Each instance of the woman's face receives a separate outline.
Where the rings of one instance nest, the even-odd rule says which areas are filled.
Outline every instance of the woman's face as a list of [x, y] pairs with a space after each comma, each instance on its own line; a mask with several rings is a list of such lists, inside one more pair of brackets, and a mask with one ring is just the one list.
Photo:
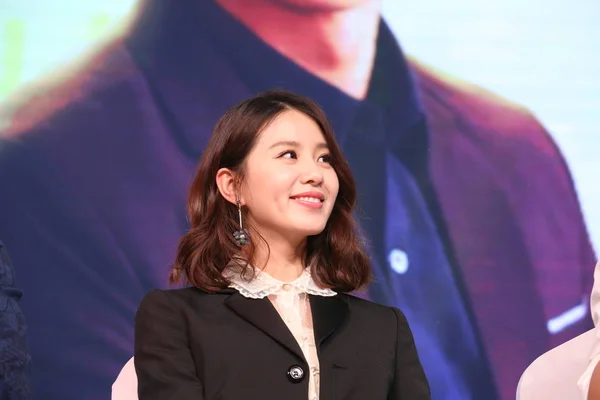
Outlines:
[[324, 137], [317, 123], [309, 117], [296, 110], [287, 110], [277, 116], [261, 133], [255, 146], [246, 159], [246, 172], [242, 189], [242, 201], [247, 208], [253, 225], [265, 238], [274, 237], [284, 237], [290, 240], [297, 241], [322, 232], [332, 211], [339, 189], [338, 176], [329, 162], [329, 151]]

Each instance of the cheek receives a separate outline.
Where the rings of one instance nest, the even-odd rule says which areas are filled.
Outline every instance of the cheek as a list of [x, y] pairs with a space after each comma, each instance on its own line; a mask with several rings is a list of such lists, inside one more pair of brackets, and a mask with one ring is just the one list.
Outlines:
[[325, 177], [328, 191], [333, 198], [337, 197], [337, 195], [339, 191], [339, 180], [336, 173], [333, 171], [328, 171], [328, 175]]
[[244, 193], [246, 198], [244, 199], [249, 203], [255, 203], [256, 201], [260, 201], [265, 189], [265, 180], [261, 178], [263, 171], [253, 169], [252, 171], [247, 173], [244, 179], [244, 186], [245, 188]]
[[247, 179], [251, 200], [272, 201], [276, 201], [289, 196], [291, 188], [295, 180], [295, 175], [287, 169], [280, 166], [275, 166], [272, 168], [268, 168], [257, 170]]

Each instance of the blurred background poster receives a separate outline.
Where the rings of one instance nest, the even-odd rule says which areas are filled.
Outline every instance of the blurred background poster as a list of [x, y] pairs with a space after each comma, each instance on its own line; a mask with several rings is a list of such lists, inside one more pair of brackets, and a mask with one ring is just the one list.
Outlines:
[[[218, 117], [231, 105], [262, 90], [281, 86], [315, 98], [328, 113], [357, 178], [364, 227], [371, 241], [376, 281], [367, 294], [372, 300], [401, 308], [409, 319], [436, 399], [513, 399], [520, 372], [541, 353], [591, 328], [587, 304], [600, 236], [599, 184], [600, 158], [593, 153], [599, 145], [600, 101], [600, 33], [596, 23], [600, 4], [589, 0], [476, 2], [472, 0], [410, 2], [357, 0], [287, 0], [246, 2], [187, 0], [134, 0], [74, 1], [0, 0], [0, 194], [0, 236], [12, 257], [22, 287], [38, 397], [46, 399], [107, 399], [111, 383], [133, 352], [133, 320], [138, 302], [149, 289], [164, 288], [179, 236], [185, 232], [185, 195], [196, 163]], [[286, 25], [317, 26], [329, 12], [349, 25], [333, 31], [331, 41], [303, 34], [306, 47], [280, 44]], [[326, 59], [343, 47], [357, 49], [348, 80]], [[322, 65], [302, 57], [314, 40], [324, 42]], [[367, 79], [361, 93], [359, 79]]]

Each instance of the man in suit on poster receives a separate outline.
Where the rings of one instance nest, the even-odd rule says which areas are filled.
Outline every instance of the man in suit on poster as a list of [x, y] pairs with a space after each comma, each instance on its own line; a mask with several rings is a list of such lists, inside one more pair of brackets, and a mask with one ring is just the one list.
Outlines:
[[453, 79], [405, 56], [380, 14], [379, 0], [280, 0], [247, 2], [232, 0], [145, 0], [127, 32], [109, 42], [60, 80], [38, 83], [33, 95], [18, 96], [4, 109], [5, 126], [0, 152], [0, 179], [12, 189], [0, 199], [0, 235], [5, 235], [24, 276], [37, 277], [22, 282], [29, 295], [23, 303], [30, 322], [32, 351], [37, 360], [39, 392], [47, 398], [104, 398], [112, 380], [131, 354], [133, 318], [139, 300], [149, 289], [166, 286], [166, 268], [173, 260], [178, 238], [185, 232], [184, 199], [196, 163], [218, 117], [233, 104], [263, 90], [280, 87], [317, 99], [330, 117], [357, 179], [363, 227], [370, 238], [376, 279], [368, 294], [371, 299], [402, 308], [413, 328], [421, 359], [436, 399], [512, 399], [520, 373], [539, 354], [592, 326], [584, 317], [563, 324], [561, 316], [579, 306], [591, 286], [590, 269], [594, 259], [573, 184], [561, 154], [546, 131], [527, 110], [468, 83]]

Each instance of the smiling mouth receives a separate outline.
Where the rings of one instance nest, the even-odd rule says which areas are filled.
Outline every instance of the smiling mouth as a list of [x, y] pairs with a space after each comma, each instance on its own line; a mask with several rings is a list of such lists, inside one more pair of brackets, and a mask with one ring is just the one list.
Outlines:
[[314, 197], [295, 197], [292, 199], [304, 202], [319, 204], [325, 201]]

